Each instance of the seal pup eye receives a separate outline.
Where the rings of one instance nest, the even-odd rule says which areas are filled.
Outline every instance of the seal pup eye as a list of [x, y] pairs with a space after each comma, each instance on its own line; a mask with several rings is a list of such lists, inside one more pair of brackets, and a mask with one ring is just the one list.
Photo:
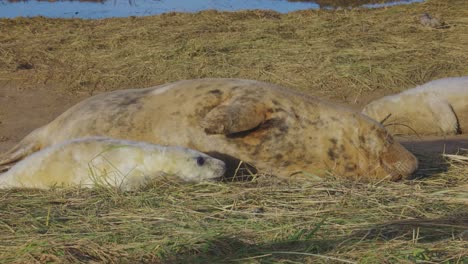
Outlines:
[[200, 156], [200, 157], [197, 158], [197, 163], [199, 166], [203, 166], [205, 162], [205, 158]]

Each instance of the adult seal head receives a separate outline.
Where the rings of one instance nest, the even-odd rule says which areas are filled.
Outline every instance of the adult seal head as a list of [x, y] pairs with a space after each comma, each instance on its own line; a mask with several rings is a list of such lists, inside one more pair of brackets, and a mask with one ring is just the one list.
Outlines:
[[144, 89], [120, 90], [91, 97], [74, 106], [48, 124], [34, 131], [0, 159], [0, 163], [5, 166], [46, 146], [85, 136], [105, 136], [143, 141], [164, 145], [178, 145], [194, 149], [222, 159], [228, 163], [230, 158], [241, 160], [251, 164], [261, 171], [285, 177], [302, 173], [307, 173], [323, 176], [333, 173], [338, 176], [362, 179], [398, 179], [407, 177], [418, 167], [416, 158], [391, 137], [382, 125], [359, 113], [276, 85], [252, 80], [234, 79], [200, 79], [181, 81]]

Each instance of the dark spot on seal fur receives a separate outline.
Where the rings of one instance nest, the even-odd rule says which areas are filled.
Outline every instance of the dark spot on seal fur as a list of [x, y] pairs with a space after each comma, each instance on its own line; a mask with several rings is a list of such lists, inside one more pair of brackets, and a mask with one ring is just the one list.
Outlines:
[[300, 116], [299, 116], [294, 108], [291, 108], [291, 112], [292, 112], [295, 118], [295, 119], [299, 120]]
[[345, 171], [348, 172], [352, 172], [356, 170], [357, 169], [357, 165], [353, 163], [347, 163], [345, 166]]
[[22, 62], [24, 63], [19, 63], [16, 68], [18, 70], [29, 70], [34, 68], [34, 65], [28, 62]]
[[221, 95], [224, 93], [218, 89], [213, 89], [215, 90], [211, 90], [207, 93], [217, 95]]
[[316, 119], [318, 120], [310, 121], [312, 120], [307, 120], [306, 123], [310, 125], [316, 127], [314, 128], [319, 128], [324, 126], [324, 121], [320, 119]]
[[284, 119], [278, 118], [267, 119], [264, 123], [263, 122], [260, 126], [261, 129], [269, 129], [274, 127], [280, 129], [278, 130], [284, 133], [287, 133], [289, 129], [289, 127], [285, 124]]
[[108, 102], [110, 104], [117, 106], [117, 108], [123, 107], [124, 108], [131, 105], [139, 105], [141, 100], [141, 99], [145, 98], [145, 96], [153, 91], [154, 90], [148, 89], [144, 89], [144, 90], [129, 94], [130, 93], [119, 91], [117, 91], [110, 94], [106, 97], [103, 97], [104, 103], [101, 101], [96, 101], [97, 104], [104, 105]]
[[329, 148], [327, 153], [330, 159], [334, 161], [338, 159], [340, 156], [340, 154], [345, 152], [345, 147], [343, 144], [337, 145], [338, 141], [338, 139], [336, 138], [330, 138], [329, 140], [332, 144], [333, 145]]
[[276, 113], [277, 112], [284, 112], [286, 111], [282, 108], [276, 108], [272, 109], [272, 112]]
[[335, 149], [333, 148], [329, 148], [327, 153], [329, 158], [334, 161], [339, 158], [339, 154], [335, 152]]
[[278, 101], [274, 100], [272, 100], [272, 103], [276, 106], [280, 105], [280, 103]]
[[136, 104], [139, 102], [139, 98], [128, 96], [122, 100], [119, 105], [120, 106], [124, 107], [127, 106], [131, 105]]
[[359, 135], [359, 140], [361, 144], [365, 144], [366, 143], [366, 139], [363, 135]]
[[279, 153], [275, 155], [275, 159], [280, 160], [283, 158], [283, 155]]

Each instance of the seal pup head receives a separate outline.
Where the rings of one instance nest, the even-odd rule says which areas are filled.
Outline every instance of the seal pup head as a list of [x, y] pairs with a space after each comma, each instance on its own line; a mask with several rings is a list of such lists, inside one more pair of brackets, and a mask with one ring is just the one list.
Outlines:
[[[178, 176], [182, 180], [190, 182], [198, 182], [219, 179], [223, 176], [226, 170], [226, 166], [224, 162], [205, 154], [195, 150], [178, 146], [168, 146], [163, 150], [164, 166], [164, 173]], [[149, 162], [152, 162], [151, 158], [149, 156]], [[158, 162], [153, 163], [158, 165]]]

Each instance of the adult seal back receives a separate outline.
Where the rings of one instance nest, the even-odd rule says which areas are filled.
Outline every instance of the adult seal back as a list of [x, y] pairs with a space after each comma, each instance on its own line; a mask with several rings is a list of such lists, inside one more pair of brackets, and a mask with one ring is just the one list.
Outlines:
[[6, 166], [44, 147], [75, 138], [90, 136], [102, 136], [143, 141], [164, 145], [176, 145], [192, 148], [228, 162], [229, 157], [250, 163], [262, 172], [287, 177], [301, 173], [325, 176], [331, 173], [338, 176], [360, 179], [398, 179], [407, 177], [418, 167], [417, 159], [397, 142], [392, 137], [381, 124], [355, 111], [279, 86], [259, 81], [238, 79], [198, 79], [180, 81], [150, 88], [122, 90], [96, 95], [77, 104], [48, 124], [32, 132], [0, 159], [0, 165]]

